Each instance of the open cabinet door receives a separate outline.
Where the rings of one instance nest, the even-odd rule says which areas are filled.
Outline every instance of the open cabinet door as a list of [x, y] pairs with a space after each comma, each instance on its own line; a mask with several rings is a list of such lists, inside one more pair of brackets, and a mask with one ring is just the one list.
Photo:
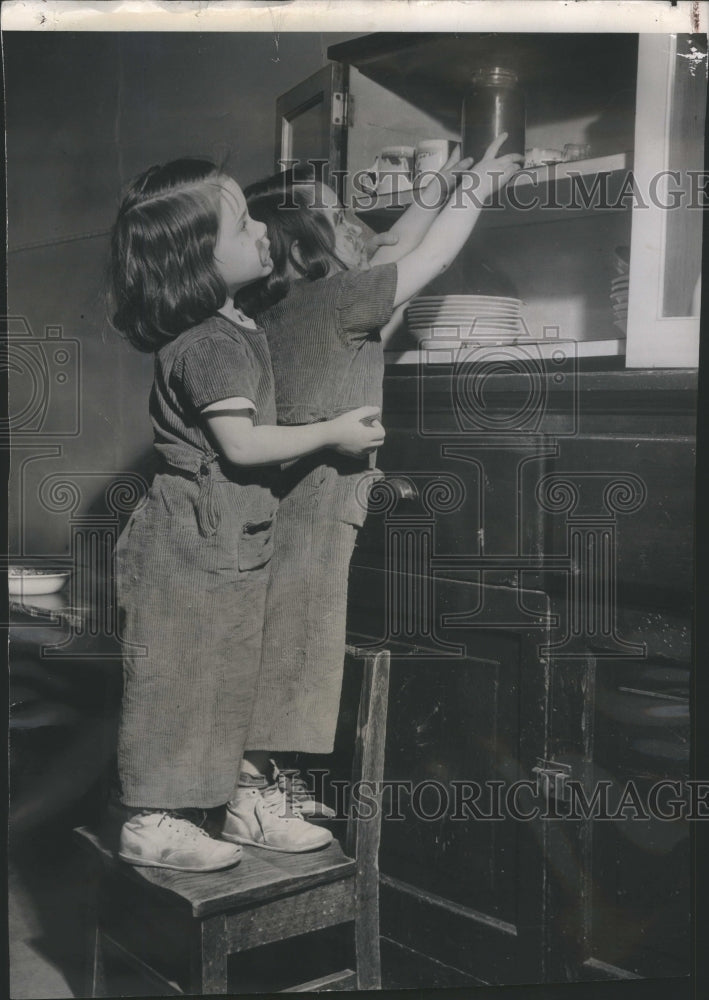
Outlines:
[[703, 169], [707, 74], [706, 65], [706, 39], [698, 35], [642, 34], [639, 41], [638, 80], [634, 177], [642, 199], [633, 209], [626, 365], [631, 368], [697, 367], [698, 362], [701, 283], [702, 197], [696, 186]]
[[275, 138], [276, 160], [275, 169], [279, 170], [295, 161], [305, 164], [309, 161], [317, 160], [327, 162], [326, 180], [342, 195], [339, 189], [341, 178], [335, 173], [344, 167], [346, 148], [347, 107], [345, 67], [334, 63], [326, 66], [278, 98], [276, 108], [276, 134]]

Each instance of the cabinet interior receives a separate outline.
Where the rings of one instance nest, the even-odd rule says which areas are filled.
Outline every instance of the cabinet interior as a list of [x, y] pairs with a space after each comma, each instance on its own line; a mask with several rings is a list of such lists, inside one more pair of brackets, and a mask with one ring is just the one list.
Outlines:
[[[470, 35], [368, 36], [366, 51], [353, 42], [330, 49], [330, 57], [349, 59], [353, 125], [348, 134], [348, 176], [371, 166], [384, 145], [410, 145], [427, 138], [459, 139], [462, 100], [476, 67], [499, 64], [515, 71], [526, 96], [526, 148], [562, 149], [567, 142], [590, 145], [589, 159], [530, 172], [524, 179], [544, 203], [546, 185], [556, 184], [564, 204], [564, 173], [570, 168], [586, 177], [589, 190], [597, 173], [609, 174], [609, 190], [618, 189], [633, 165], [638, 35], [559, 35], [478, 34]], [[619, 211], [574, 209], [520, 211], [508, 206], [504, 211], [484, 212], [476, 231], [450, 270], [426, 288], [422, 294], [512, 294], [524, 300], [523, 317], [532, 339], [541, 339], [543, 326], [558, 326], [560, 337], [584, 344], [579, 354], [622, 354], [624, 332], [614, 325], [610, 299], [613, 250], [630, 242], [630, 200]], [[372, 230], [388, 229], [411, 196], [403, 195], [398, 208], [391, 208], [392, 196], [378, 198], [375, 206], [358, 213]], [[417, 345], [403, 324], [397, 331], [390, 350], [406, 353]], [[356, 190], [350, 182], [344, 194], [350, 199]]]
[[[383, 116], [394, 144], [411, 134], [409, 121], [400, 122], [390, 99], [395, 95], [426, 119], [439, 125], [439, 135], [459, 136], [462, 100], [478, 67], [502, 65], [516, 72], [526, 97], [528, 144], [552, 146], [559, 142], [589, 142], [594, 156], [632, 149], [638, 48], [638, 35], [563, 34], [527, 35], [514, 34], [414, 35], [408, 36], [368, 35], [366, 49], [359, 53], [355, 42], [331, 48], [330, 59], [348, 58], [358, 75], [380, 90], [379, 114]], [[350, 167], [367, 166], [350, 160]], [[354, 84], [351, 93], [363, 92]]]

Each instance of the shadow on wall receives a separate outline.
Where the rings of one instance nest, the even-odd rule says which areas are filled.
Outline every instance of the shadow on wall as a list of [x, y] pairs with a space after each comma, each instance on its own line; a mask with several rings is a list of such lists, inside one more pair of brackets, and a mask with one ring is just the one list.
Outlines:
[[[6, 33], [4, 43], [7, 125], [9, 246], [8, 309], [24, 326], [23, 334], [10, 342], [11, 416], [15, 428], [10, 495], [10, 559], [70, 559], [73, 520], [93, 517], [101, 510], [108, 484], [125, 476], [150, 478], [151, 429], [147, 413], [153, 361], [124, 342], [107, 323], [104, 296], [109, 231], [124, 183], [147, 165], [184, 155], [209, 156], [222, 162], [245, 185], [273, 171], [275, 98], [324, 65], [328, 45], [352, 36], [308, 34], [99, 33]], [[38, 397], [40, 414], [34, 413], [32, 401]]]
[[143, 476], [144, 455], [151, 450], [152, 434], [148, 414], [148, 396], [152, 375], [152, 358], [135, 351], [108, 324], [104, 289], [109, 244], [105, 236], [20, 252], [9, 256], [9, 310], [13, 318], [8, 346], [10, 374], [10, 411], [15, 427], [10, 485], [9, 550], [14, 561], [39, 558], [70, 559], [75, 521], [92, 516], [109, 483], [129, 470]]

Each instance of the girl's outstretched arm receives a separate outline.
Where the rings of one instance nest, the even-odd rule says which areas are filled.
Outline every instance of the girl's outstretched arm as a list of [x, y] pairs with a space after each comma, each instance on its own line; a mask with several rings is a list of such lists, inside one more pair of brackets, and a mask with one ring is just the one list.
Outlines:
[[519, 168], [520, 154], [510, 154], [497, 158], [496, 153], [508, 135], [504, 132], [488, 148], [483, 158], [469, 173], [478, 179], [477, 187], [468, 187], [463, 182], [436, 217], [418, 246], [399, 261], [397, 266], [398, 276], [394, 305], [398, 306], [409, 299], [450, 265], [469, 237], [480, 215], [482, 204], [497, 188], [505, 185]]
[[455, 151], [436, 175], [425, 185], [415, 191], [413, 202], [388, 231], [389, 237], [397, 237], [390, 244], [380, 246], [370, 260], [372, 266], [398, 261], [418, 246], [436, 218], [440, 209], [454, 192], [456, 184], [456, 174], [469, 171], [474, 162], [472, 158], [459, 159]]
[[380, 411], [378, 407], [366, 406], [350, 411], [329, 421], [297, 426], [253, 425], [251, 410], [244, 407], [245, 400], [237, 398], [219, 401], [204, 408], [202, 414], [218, 450], [227, 461], [240, 466], [255, 466], [277, 464], [301, 457], [324, 448], [333, 448], [344, 454], [359, 457], [377, 449], [384, 442], [385, 432], [379, 420]]

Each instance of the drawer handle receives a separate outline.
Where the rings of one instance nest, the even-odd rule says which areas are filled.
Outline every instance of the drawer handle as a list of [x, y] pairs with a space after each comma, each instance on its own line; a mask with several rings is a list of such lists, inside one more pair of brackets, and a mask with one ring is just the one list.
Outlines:
[[417, 489], [413, 482], [407, 478], [403, 477], [386, 477], [385, 482], [391, 489], [398, 500], [415, 500], [419, 498], [419, 494]]

